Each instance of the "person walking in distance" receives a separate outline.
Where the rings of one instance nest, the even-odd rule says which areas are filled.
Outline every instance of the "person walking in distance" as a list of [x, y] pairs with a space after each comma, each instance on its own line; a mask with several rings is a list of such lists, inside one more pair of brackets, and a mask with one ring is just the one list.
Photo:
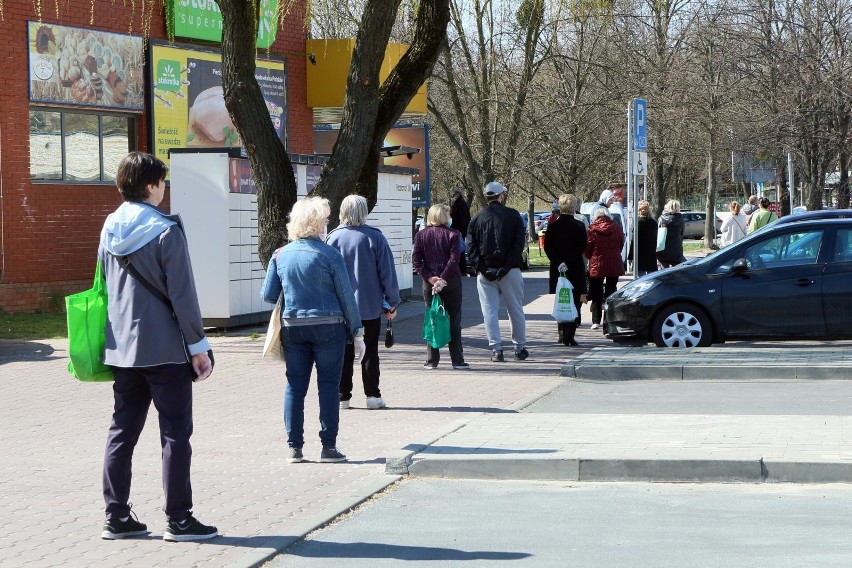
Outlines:
[[659, 228], [666, 228], [666, 236], [664, 248], [656, 253], [657, 259], [662, 267], [666, 268], [677, 265], [686, 261], [683, 252], [683, 238], [685, 226], [682, 213], [680, 211], [681, 206], [679, 200], [670, 200], [665, 204], [663, 213], [659, 220]]
[[498, 182], [489, 182], [483, 191], [489, 205], [474, 216], [468, 229], [467, 242], [468, 260], [477, 273], [477, 287], [489, 345], [492, 352], [491, 361], [504, 362], [504, 356], [498, 316], [501, 301], [505, 303], [509, 316], [515, 359], [522, 361], [530, 356], [526, 348], [526, 329], [523, 305], [524, 288], [523, 277], [520, 271], [525, 235], [523, 222], [518, 211], [505, 206], [507, 188]]
[[724, 247], [732, 244], [746, 236], [747, 232], [747, 225], [746, 216], [742, 213], [739, 203], [735, 201], [729, 204], [730, 216], [725, 219], [720, 227], [721, 237], [721, 246]]
[[[637, 210], [638, 216], [637, 228], [638, 250], [637, 276], [642, 276], [657, 270], [656, 246], [658, 231], [658, 226], [656, 220], [651, 216], [650, 205], [648, 201], [643, 200], [638, 202]], [[629, 253], [628, 260], [633, 260], [633, 247], [629, 243]]]
[[579, 316], [572, 322], [558, 323], [558, 334], [560, 343], [567, 346], [578, 346], [574, 336], [580, 321], [581, 295], [586, 294], [585, 264], [583, 258], [587, 240], [585, 225], [573, 216], [578, 202], [575, 196], [567, 194], [559, 197], [558, 202], [560, 214], [557, 219], [548, 224], [544, 250], [550, 262], [549, 293], [555, 293], [560, 272], [565, 272], [573, 287], [573, 300]]
[[[345, 262], [363, 326], [366, 351], [361, 362], [361, 377], [366, 399], [366, 407], [371, 410], [384, 408], [386, 404], [380, 393], [379, 341], [382, 315], [389, 321], [395, 318], [400, 296], [393, 254], [385, 237], [380, 230], [365, 223], [369, 212], [366, 198], [359, 195], [349, 195], [342, 200], [339, 216], [340, 225], [329, 233], [326, 243], [340, 251]], [[347, 343], [339, 390], [340, 408], [349, 408], [353, 386], [354, 364], [354, 346]]]
[[100, 237], [98, 256], [103, 268], [109, 300], [105, 339], [104, 362], [113, 368], [114, 410], [107, 440], [103, 470], [103, 493], [106, 505], [106, 518], [101, 537], [110, 540], [147, 534], [147, 526], [131, 516], [129, 500], [134, 449], [142, 432], [152, 400], [158, 413], [161, 437], [163, 481], [167, 522], [163, 537], [167, 541], [191, 541], [208, 539], [218, 536], [217, 527], [204, 525], [194, 517], [190, 477], [193, 394], [193, 383], [208, 379], [213, 369], [212, 352], [204, 331], [185, 234], [179, 217], [162, 213], [157, 207], [164, 197], [167, 166], [149, 153], [133, 152], [120, 161], [115, 181], [124, 203], [106, 219]]
[[[467, 232], [471, 218], [470, 208], [464, 197], [460, 188], [454, 188], [451, 193], [451, 205], [449, 213], [451, 228], [457, 230], [460, 234], [462, 243], [466, 237]], [[467, 274], [468, 268], [466, 258], [466, 254], [464, 251], [460, 253], [459, 264], [460, 271], [462, 275]]]
[[[431, 205], [426, 218], [426, 228], [416, 234], [412, 256], [412, 263], [422, 280], [422, 287], [424, 299], [427, 309], [431, 305], [434, 294], [438, 294], [444, 305], [450, 320], [450, 341], [448, 346], [453, 370], [469, 370], [469, 365], [464, 361], [461, 337], [462, 283], [457, 260], [461, 245], [459, 233], [448, 227], [449, 219], [449, 208], [443, 204]], [[437, 369], [440, 358], [440, 351], [427, 344], [427, 360], [423, 368], [428, 370]]]
[[759, 209], [751, 215], [748, 225], [748, 234], [751, 234], [766, 225], [778, 220], [777, 215], [769, 209], [771, 201], [765, 197], [761, 197], [758, 201]]
[[605, 301], [616, 289], [619, 276], [625, 273], [624, 267], [620, 254], [623, 245], [624, 235], [617, 223], [611, 219], [609, 211], [602, 207], [598, 207], [593, 213], [593, 221], [590, 226], [588, 234], [585, 255], [589, 260], [589, 299], [591, 303], [592, 317], [592, 324], [591, 329], [600, 329], [602, 320], [602, 307]]

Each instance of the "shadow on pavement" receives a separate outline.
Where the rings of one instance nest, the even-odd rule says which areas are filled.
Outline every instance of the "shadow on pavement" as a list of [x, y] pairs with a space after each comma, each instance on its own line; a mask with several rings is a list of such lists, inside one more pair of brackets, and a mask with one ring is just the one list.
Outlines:
[[459, 561], [482, 560], [517, 560], [530, 557], [531, 553], [515, 552], [481, 551], [467, 551], [450, 548], [436, 547], [396, 545], [366, 542], [342, 543], [314, 540], [309, 540], [292, 549], [287, 551], [288, 555], [310, 558], [377, 558], [406, 560]]
[[443, 412], [485, 413], [517, 413], [517, 410], [489, 407], [463, 407], [459, 406], [449, 407], [408, 407], [388, 406], [387, 410], [407, 410], [420, 411]]
[[53, 359], [54, 348], [47, 344], [34, 341], [6, 340], [0, 340], [0, 364], [17, 361], [26, 360], [44, 360]]

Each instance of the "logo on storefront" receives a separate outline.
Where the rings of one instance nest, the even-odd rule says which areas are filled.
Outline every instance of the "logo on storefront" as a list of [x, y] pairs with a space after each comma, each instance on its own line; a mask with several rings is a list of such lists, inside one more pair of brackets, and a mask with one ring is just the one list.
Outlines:
[[156, 82], [156, 89], [168, 91], [179, 91], [181, 87], [180, 70], [180, 63], [176, 61], [163, 59], [159, 61], [157, 65]]

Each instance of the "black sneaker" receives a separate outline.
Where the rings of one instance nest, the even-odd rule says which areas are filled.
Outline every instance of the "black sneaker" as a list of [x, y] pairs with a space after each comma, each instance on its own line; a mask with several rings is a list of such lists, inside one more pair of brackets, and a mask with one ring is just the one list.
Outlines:
[[215, 526], [205, 526], [190, 514], [189, 517], [180, 522], [172, 521], [168, 523], [163, 535], [163, 541], [178, 542], [204, 540], [216, 537], [219, 533]]
[[452, 365], [453, 370], [470, 370], [470, 365], [464, 362], [461, 363]]
[[343, 462], [347, 460], [347, 457], [335, 448], [323, 448], [321, 452], [320, 462], [324, 463], [328, 463]]
[[514, 356], [516, 360], [522, 361], [527, 359], [529, 355], [529, 352], [525, 349], [527, 348], [522, 348], [521, 350], [515, 351], [515, 352]]
[[494, 362], [503, 362], [505, 361], [504, 357], [503, 352], [502, 350], [494, 350], [493, 352], [492, 350], [491, 361]]
[[303, 461], [303, 453], [302, 448], [288, 448], [288, 455], [287, 459], [288, 463], [299, 463]]
[[147, 535], [150, 531], [147, 530], [147, 526], [132, 517], [128, 517], [124, 522], [117, 518], [108, 518], [104, 524], [101, 536], [102, 539], [112, 540], [121, 539], [129, 537]]

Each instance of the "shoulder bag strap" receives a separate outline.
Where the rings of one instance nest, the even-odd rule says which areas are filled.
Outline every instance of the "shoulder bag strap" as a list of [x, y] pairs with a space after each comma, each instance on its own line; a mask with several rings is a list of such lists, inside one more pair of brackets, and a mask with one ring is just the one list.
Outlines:
[[117, 257], [120, 262], [140, 284], [141, 284], [152, 294], [166, 305], [173, 312], [172, 305], [170, 301], [161, 291], [157, 289], [139, 273], [137, 269], [133, 266], [129, 256], [124, 256], [120, 257]]

